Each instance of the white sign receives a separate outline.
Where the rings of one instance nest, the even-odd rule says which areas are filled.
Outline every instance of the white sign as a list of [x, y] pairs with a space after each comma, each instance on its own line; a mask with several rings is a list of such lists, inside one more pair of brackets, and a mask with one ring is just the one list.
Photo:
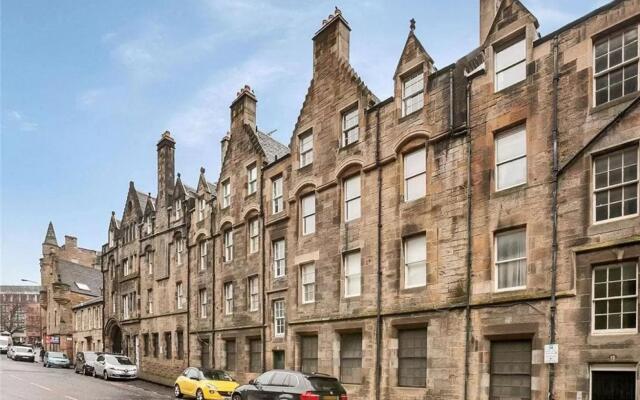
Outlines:
[[583, 399], [582, 394], [582, 392], [580, 391], [576, 393], [576, 400], [581, 400]]
[[547, 364], [557, 364], [558, 362], [558, 355], [559, 349], [558, 344], [550, 344], [544, 346], [544, 363]]

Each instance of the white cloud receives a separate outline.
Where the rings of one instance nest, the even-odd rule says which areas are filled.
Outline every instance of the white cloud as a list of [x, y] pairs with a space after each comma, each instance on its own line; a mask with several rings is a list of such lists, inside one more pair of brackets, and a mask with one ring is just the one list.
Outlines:
[[104, 89], [90, 89], [77, 96], [76, 100], [78, 107], [86, 109], [90, 108], [96, 104], [104, 95]]
[[16, 110], [9, 110], [7, 113], [9, 120], [12, 121], [19, 130], [25, 132], [29, 132], [36, 131], [38, 127], [38, 124], [28, 119], [20, 112]]

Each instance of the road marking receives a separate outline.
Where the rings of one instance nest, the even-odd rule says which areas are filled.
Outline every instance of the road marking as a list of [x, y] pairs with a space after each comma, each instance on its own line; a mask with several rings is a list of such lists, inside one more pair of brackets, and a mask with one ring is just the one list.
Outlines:
[[65, 396], [66, 399], [73, 400], [79, 400], [75, 398], [67, 395], [68, 396]]
[[48, 391], [52, 391], [53, 390], [49, 388], [32, 382], [29, 383], [32, 385]]

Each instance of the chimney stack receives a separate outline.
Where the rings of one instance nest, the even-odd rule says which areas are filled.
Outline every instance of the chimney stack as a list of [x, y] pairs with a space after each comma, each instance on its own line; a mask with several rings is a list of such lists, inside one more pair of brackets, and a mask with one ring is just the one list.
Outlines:
[[65, 249], [73, 249], [77, 248], [77, 238], [73, 236], [65, 235]]
[[165, 131], [162, 135], [157, 145], [157, 179], [158, 177], [157, 206], [159, 208], [168, 204], [174, 184], [175, 166], [175, 141], [171, 136], [169, 131]]
[[236, 99], [232, 103], [230, 107], [231, 111], [231, 129], [242, 127], [245, 124], [249, 125], [256, 131], [256, 111], [257, 99], [253, 91], [249, 85], [246, 85], [238, 91]]
[[226, 153], [227, 151], [230, 138], [229, 133], [227, 133], [223, 138], [221, 141], [221, 163], [223, 163], [225, 159]]
[[314, 45], [313, 62], [314, 77], [316, 75], [319, 65], [326, 63], [327, 59], [336, 57], [335, 58], [348, 62], [349, 60], [349, 54], [350, 28], [347, 22], [342, 15], [341, 10], [336, 7], [333, 13], [328, 16], [327, 19], [323, 20], [321, 28], [316, 33], [313, 38]]
[[479, 12], [480, 24], [479, 22], [480, 45], [482, 45], [486, 39], [498, 9], [502, 0], [479, 0]]

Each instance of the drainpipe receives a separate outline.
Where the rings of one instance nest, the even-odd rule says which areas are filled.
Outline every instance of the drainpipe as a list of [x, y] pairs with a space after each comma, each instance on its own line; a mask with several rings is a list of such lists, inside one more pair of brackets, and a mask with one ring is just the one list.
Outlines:
[[264, 168], [261, 168], [260, 181], [259, 202], [259, 213], [261, 225], [261, 240], [262, 244], [261, 259], [261, 278], [262, 300], [261, 305], [262, 309], [261, 318], [261, 344], [262, 350], [261, 371], [265, 373], [266, 357], [266, 303], [267, 299], [266, 292], [266, 270], [265, 247], [266, 232], [264, 206], [263, 192], [264, 184], [264, 173], [263, 175]]
[[[552, 103], [552, 156], [553, 160], [552, 179], [552, 201], [551, 205], [552, 217], [552, 239], [551, 282], [551, 299], [549, 321], [550, 344], [555, 344], [556, 340], [556, 314], [557, 302], [556, 298], [557, 284], [557, 263], [558, 241], [557, 233], [558, 213], [558, 167], [559, 163], [558, 156], [558, 85], [559, 81], [558, 60], [558, 38], [556, 35], [553, 40], [553, 70]], [[555, 364], [549, 364], [549, 384], [548, 399], [554, 400]]]
[[214, 226], [216, 222], [214, 217], [216, 201], [212, 197], [211, 203], [210, 226], [211, 248], [212, 270], [212, 294], [211, 331], [211, 339], [209, 345], [211, 349], [209, 356], [211, 359], [211, 367], [215, 367], [215, 327], [216, 305], [216, 300], [217, 296], [215, 292], [216, 262], [214, 231]]
[[377, 239], [376, 258], [377, 262], [376, 269], [376, 287], [377, 291], [376, 298], [376, 355], [375, 378], [375, 400], [381, 400], [381, 395], [380, 391], [381, 387], [381, 369], [382, 333], [381, 301], [382, 293], [381, 284], [382, 278], [381, 255], [382, 225], [382, 167], [380, 161], [380, 111], [378, 107], [376, 110], [376, 123], [375, 127], [376, 143], [375, 158], [377, 174]]
[[466, 121], [467, 135], [466, 139], [467, 151], [467, 186], [466, 190], [467, 214], [467, 224], [466, 228], [467, 238], [466, 265], [466, 296], [465, 319], [465, 354], [464, 377], [464, 400], [469, 399], [468, 386], [471, 331], [471, 298], [472, 252], [472, 184], [471, 169], [472, 158], [471, 135], [471, 117], [470, 113], [471, 99], [471, 83], [472, 77], [468, 77], [466, 89]]
[[453, 71], [454, 73], [454, 68], [449, 69], [449, 127], [449, 131], [450, 135], [453, 131], [454, 120], [454, 109], [453, 111], [454, 103], [454, 90], [453, 86], [454, 80]]
[[[187, 339], [186, 354], [187, 365], [190, 365], [190, 337], [191, 333], [190, 324], [191, 307], [191, 266], [190, 256], [191, 252], [188, 249], [187, 253], [187, 308], [186, 306], [187, 313], [186, 317], [187, 321], [186, 326]], [[190, 230], [190, 226], [191, 218], [186, 218], [186, 227], [185, 242], [187, 242]], [[196, 201], [197, 204], [197, 198]]]

